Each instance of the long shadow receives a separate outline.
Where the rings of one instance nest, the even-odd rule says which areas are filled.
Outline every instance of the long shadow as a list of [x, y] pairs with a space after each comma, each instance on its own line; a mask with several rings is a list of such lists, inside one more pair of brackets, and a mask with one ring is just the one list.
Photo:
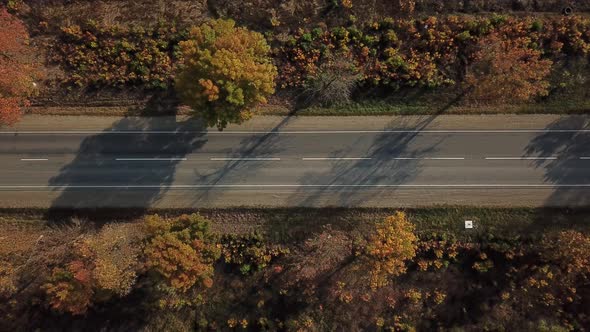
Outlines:
[[[328, 199], [329, 205], [346, 206], [359, 206], [386, 191], [393, 192], [394, 188], [382, 188], [360, 189], [348, 187], [342, 187], [342, 185], [368, 185], [385, 184], [394, 186], [410, 182], [421, 173], [421, 162], [418, 158], [433, 154], [444, 138], [433, 144], [426, 146], [412, 146], [421, 131], [425, 129], [439, 116], [445, 113], [450, 107], [458, 102], [463, 96], [459, 95], [432, 114], [411, 127], [399, 120], [389, 123], [386, 130], [407, 129], [411, 131], [404, 133], [383, 133], [377, 136], [367, 154], [363, 156], [371, 160], [350, 161], [337, 159], [349, 156], [353, 146], [348, 146], [332, 153], [329, 157], [336, 158], [328, 172], [319, 173], [315, 172], [309, 172], [303, 178], [301, 185], [322, 186], [320, 187], [303, 187], [295, 192], [290, 201], [296, 202], [301, 206], [316, 206], [322, 197]], [[392, 160], [393, 157], [410, 158], [406, 160]]]
[[[174, 180], [177, 165], [187, 155], [197, 151], [207, 142], [205, 126], [192, 118], [178, 123], [174, 117], [163, 117], [159, 118], [126, 118], [119, 121], [101, 133], [87, 137], [82, 140], [73, 160], [61, 169], [59, 173], [49, 180], [49, 185], [58, 187], [60, 194], [53, 202], [47, 217], [52, 221], [54, 216], [64, 216], [64, 211], [77, 208], [118, 207], [133, 208], [138, 213], [148, 208], [168, 191]], [[152, 133], [162, 128], [171, 128], [172, 133]], [[126, 185], [149, 185], [145, 188], [125, 188]], [[132, 131], [140, 133], [120, 133], [125, 131]]]
[[[216, 185], [229, 178], [232, 173], [239, 174], [240, 178], [245, 178], [257, 171], [260, 167], [264, 165], [265, 161], [240, 160], [240, 158], [267, 158], [278, 155], [284, 149], [278, 148], [280, 137], [280, 130], [286, 126], [293, 118], [294, 114], [290, 114], [280, 121], [281, 122], [268, 132], [260, 134], [253, 134], [240, 141], [239, 145], [234, 148], [231, 154], [220, 157], [229, 158], [235, 158], [235, 160], [228, 160], [219, 168], [208, 174], [202, 174], [195, 171], [195, 178], [199, 179], [200, 183], [206, 183], [209, 185]], [[210, 186], [199, 191], [194, 198], [193, 205], [206, 200], [212, 195], [215, 195], [219, 190]]]
[[550, 157], [555, 159], [541, 159], [534, 162], [535, 167], [545, 169], [544, 181], [548, 184], [558, 185], [544, 204], [547, 206], [571, 207], [590, 206], [590, 188], [574, 187], [578, 185], [590, 185], [590, 160], [580, 159], [586, 157], [590, 157], [590, 132], [581, 131], [590, 129], [590, 121], [589, 117], [572, 115], [555, 121], [544, 129], [549, 130], [540, 134], [533, 139], [526, 148], [525, 155], [531, 157]]
[[[296, 192], [291, 201], [296, 202], [303, 206], [314, 206], [323, 198], [328, 200], [329, 205], [346, 206], [358, 206], [376, 196], [382, 195], [384, 191], [395, 191], [393, 188], [358, 188], [342, 187], [344, 185], [375, 185], [379, 184], [396, 185], [407, 183], [416, 178], [421, 171], [421, 161], [417, 159], [399, 160], [391, 160], [392, 157], [419, 158], [434, 153], [440, 141], [435, 144], [422, 147], [409, 147], [415, 138], [416, 134], [382, 134], [376, 138], [366, 157], [371, 159], [356, 161], [338, 160], [333, 162], [328, 172], [320, 173], [310, 171], [303, 178], [301, 185], [321, 185], [321, 187], [303, 187]], [[350, 146], [330, 154], [330, 158], [339, 158], [349, 156]]]

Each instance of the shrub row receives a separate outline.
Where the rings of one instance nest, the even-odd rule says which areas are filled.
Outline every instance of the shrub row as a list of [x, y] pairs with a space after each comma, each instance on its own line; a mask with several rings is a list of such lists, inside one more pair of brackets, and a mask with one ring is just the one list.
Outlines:
[[74, 25], [61, 28], [61, 32], [56, 43], [50, 47], [50, 61], [58, 64], [65, 69], [68, 75], [63, 79], [63, 83], [81, 87], [87, 86], [100, 87], [106, 87], [135, 86], [145, 88], [165, 89], [169, 87], [173, 77], [174, 64], [177, 59], [178, 43], [186, 37], [186, 31], [178, 29], [174, 26], [160, 24], [154, 28], [107, 26], [99, 25], [92, 21], [83, 26]]
[[[315, 76], [322, 65], [333, 60], [336, 53], [350, 58], [351, 71], [363, 74], [359, 81], [365, 86], [383, 86], [395, 89], [402, 87], [436, 87], [455, 84], [461, 81], [475, 51], [475, 46], [481, 38], [495, 32], [508, 40], [525, 38], [529, 47], [541, 51], [542, 56], [557, 61], [566, 57], [587, 56], [590, 51], [590, 19], [577, 16], [542, 18], [493, 15], [488, 17], [475, 17], [451, 16], [439, 18], [433, 16], [418, 20], [388, 18], [367, 25], [357, 25], [353, 16], [346, 26], [329, 28], [324, 25], [311, 29], [300, 29], [291, 35], [266, 33], [273, 46], [274, 60], [279, 70], [278, 84], [280, 88], [299, 88], [305, 86], [307, 78]], [[83, 27], [73, 26], [63, 27], [58, 43], [51, 48], [51, 60], [61, 65], [69, 74], [64, 82], [80, 86], [133, 86], [167, 89], [172, 80], [178, 42], [185, 37], [185, 33], [172, 26], [160, 26], [152, 29], [109, 27], [90, 24]]]
[[401, 20], [385, 19], [367, 26], [358, 27], [352, 19], [348, 27], [339, 27], [328, 29], [319, 27], [311, 30], [300, 30], [276, 50], [275, 57], [279, 67], [281, 87], [300, 87], [304, 85], [307, 78], [314, 75], [325, 59], [335, 52], [350, 52], [354, 59], [353, 64], [364, 72], [363, 83], [373, 86], [385, 85], [395, 88], [406, 86], [436, 87], [446, 84], [454, 84], [463, 78], [466, 67], [472, 59], [477, 42], [494, 31], [510, 41], [526, 37], [530, 48], [541, 50], [545, 57], [557, 60], [567, 56], [586, 56], [590, 51], [590, 20], [579, 17], [572, 17], [537, 19], [530, 17], [522, 18], [494, 15], [493, 16], [476, 18], [453, 16], [440, 19], [432, 16], [421, 20]]

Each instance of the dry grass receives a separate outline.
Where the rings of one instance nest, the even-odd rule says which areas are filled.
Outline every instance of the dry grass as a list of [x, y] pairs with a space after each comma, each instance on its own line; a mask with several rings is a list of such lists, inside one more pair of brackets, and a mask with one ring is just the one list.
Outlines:
[[[338, 208], [280, 208], [276, 209], [254, 208], [234, 208], [230, 209], [154, 210], [149, 211], [128, 209], [55, 210], [50, 212], [42, 209], [15, 210], [7, 209], [0, 210], [0, 234], [11, 234], [0, 245], [9, 247], [19, 239], [23, 239], [22, 244], [14, 244], [26, 249], [44, 232], [56, 229], [46, 226], [69, 221], [72, 217], [98, 224], [109, 222], [131, 222], [141, 220], [143, 215], [155, 213], [169, 217], [198, 212], [212, 221], [212, 230], [217, 233], [250, 233], [256, 231], [265, 234], [271, 239], [278, 242], [303, 240], [320, 231], [328, 224], [340, 231], [358, 230], [371, 225], [394, 213], [396, 209]], [[518, 208], [480, 208], [456, 206], [440, 207], [405, 210], [409, 218], [416, 226], [417, 233], [422, 235], [439, 234], [475, 240], [487, 237], [536, 239], [548, 232], [570, 229], [590, 231], [590, 209]], [[463, 224], [465, 219], [475, 220], [476, 229], [465, 231]]]
[[43, 223], [36, 220], [31, 220], [26, 216], [15, 217], [17, 216], [8, 217], [0, 216], [0, 257], [4, 257], [21, 253], [27, 252], [33, 249], [40, 238], [48, 233], [49, 229], [45, 227]]

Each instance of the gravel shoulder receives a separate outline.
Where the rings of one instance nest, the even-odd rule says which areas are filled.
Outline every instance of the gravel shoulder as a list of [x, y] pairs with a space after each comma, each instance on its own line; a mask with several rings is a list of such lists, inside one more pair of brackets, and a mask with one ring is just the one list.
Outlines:
[[[437, 116], [349, 116], [345, 117], [329, 116], [291, 116], [259, 116], [240, 125], [229, 125], [224, 131], [319, 130], [442, 130], [467, 129], [478, 130], [543, 129], [549, 127], [556, 129], [575, 129], [588, 128], [590, 124], [590, 115], [441, 115]], [[0, 131], [64, 131], [87, 130], [93, 131], [114, 130], [176, 130], [180, 127], [184, 130], [203, 130], [203, 125], [200, 120], [186, 116], [136, 117], [104, 116], [65, 116], [27, 115], [17, 124], [13, 127], [2, 127]]]

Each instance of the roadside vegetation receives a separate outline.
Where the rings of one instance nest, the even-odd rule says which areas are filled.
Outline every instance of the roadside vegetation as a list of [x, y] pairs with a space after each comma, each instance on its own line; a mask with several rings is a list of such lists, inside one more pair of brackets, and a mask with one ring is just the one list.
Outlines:
[[[587, 221], [590, 215], [586, 210], [484, 209], [455, 207], [400, 211], [376, 209], [262, 209], [202, 210], [202, 215], [160, 210], [157, 214], [124, 217], [125, 211], [77, 211], [78, 217], [66, 218], [68, 211], [54, 211], [44, 224], [40, 219], [44, 211], [30, 212], [4, 211], [0, 225], [3, 234], [12, 235], [0, 237], [0, 270], [1, 324], [5, 327], [88, 330], [112, 329], [169, 330], [421, 330], [444, 329], [483, 330], [513, 329], [566, 331], [583, 329], [588, 323], [588, 290], [590, 239]], [[474, 219], [475, 229], [463, 229], [465, 218]]]
[[[247, 209], [183, 211], [85, 210], [70, 211], [5, 210], [0, 212], [0, 330], [344, 331], [486, 330], [565, 331], [584, 330], [590, 326], [590, 210], [519, 209], [442, 207], [426, 209]], [[13, 125], [24, 111], [51, 114], [137, 115], [196, 114], [218, 129], [250, 119], [253, 114], [356, 115], [476, 113], [589, 113], [590, 2], [585, 0], [572, 7], [552, 1], [516, 1], [402, 0], [388, 1], [332, 0], [174, 1], [0, 0], [0, 125]], [[466, 219], [474, 221], [474, 229], [464, 229]]]
[[[524, 10], [517, 14], [501, 13], [504, 3], [494, 5], [499, 12], [474, 2], [467, 5], [422, 1], [395, 1], [390, 4], [367, 4], [356, 1], [306, 1], [294, 7], [307, 15], [299, 17], [283, 6], [264, 1], [242, 4], [215, 1], [207, 6], [190, 6], [181, 0], [164, 9], [156, 6], [153, 13], [138, 14], [135, 2], [104, 4], [91, 11], [86, 1], [44, 4], [20, 0], [6, 2], [12, 20], [21, 19], [31, 34], [35, 51], [47, 74], [39, 84], [40, 95], [32, 99], [35, 112], [76, 113], [80, 107], [89, 107], [87, 114], [103, 107], [97, 114], [120, 114], [123, 107], [130, 114], [158, 114], [189, 113], [188, 108], [197, 110], [211, 126], [223, 127], [229, 122], [240, 123], [256, 112], [267, 114], [363, 115], [369, 114], [509, 113], [587, 113], [590, 37], [590, 21], [583, 11], [589, 10], [582, 2], [562, 16], [562, 7], [543, 3], [515, 5], [505, 10]], [[20, 99], [29, 96], [29, 89], [17, 93]], [[24, 32], [2, 25], [11, 34]], [[553, 11], [553, 14], [536, 14], [536, 10]], [[15, 72], [30, 78], [29, 72], [19, 70]], [[471, 14], [456, 14], [457, 9]], [[204, 38], [204, 30], [213, 33]], [[27, 106], [24, 98], [18, 105]], [[442, 14], [433, 15], [432, 9]]]
[[35, 91], [35, 78], [39, 75], [37, 65], [35, 65], [35, 57], [34, 50], [28, 45], [29, 41], [29, 37], [24, 25], [17, 18], [13, 16], [4, 8], [0, 7], [0, 124], [13, 124], [19, 120], [21, 115], [21, 108], [29, 105], [28, 99]]

